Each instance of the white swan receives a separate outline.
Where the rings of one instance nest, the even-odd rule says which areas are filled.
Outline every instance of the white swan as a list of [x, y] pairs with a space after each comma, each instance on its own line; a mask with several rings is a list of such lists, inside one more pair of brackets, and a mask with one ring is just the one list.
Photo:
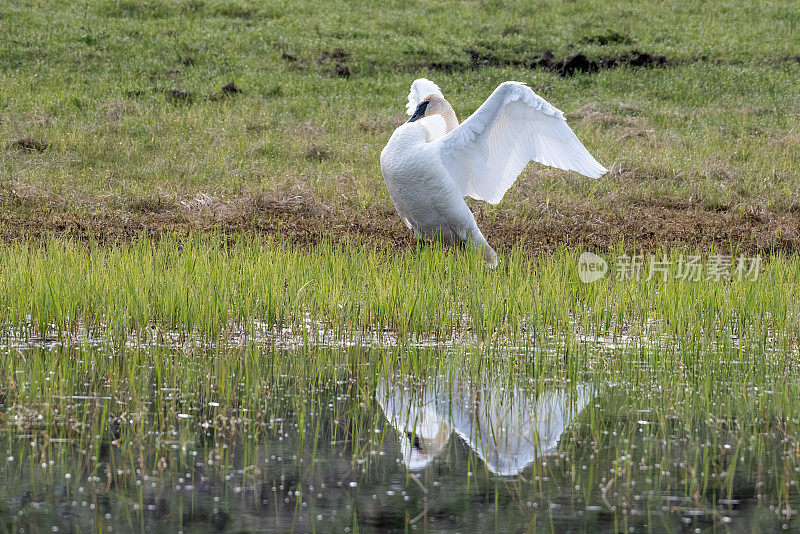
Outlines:
[[465, 195], [497, 205], [530, 160], [566, 170], [573, 170], [592, 178], [600, 178], [606, 171], [583, 146], [569, 127], [562, 113], [521, 82], [503, 82], [478, 109], [460, 125], [452, 108], [437, 85], [424, 77], [413, 82], [407, 107], [410, 120], [396, 129], [381, 154], [380, 165], [387, 188], [402, 221], [419, 237], [436, 237], [448, 243], [465, 243], [480, 247], [487, 262], [492, 265], [497, 264], [497, 257], [477, 226], [473, 215], [464, 201]]

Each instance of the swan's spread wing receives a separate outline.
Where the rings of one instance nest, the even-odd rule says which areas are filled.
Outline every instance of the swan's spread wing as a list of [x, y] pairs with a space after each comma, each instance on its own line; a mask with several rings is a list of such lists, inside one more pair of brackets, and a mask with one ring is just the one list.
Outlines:
[[583, 146], [569, 127], [562, 113], [521, 82], [505, 82], [499, 86], [480, 108], [458, 127], [438, 141], [442, 159], [463, 195], [497, 204], [530, 160], [567, 170], [573, 170], [592, 178], [598, 178], [607, 171]]
[[408, 96], [407, 113], [409, 116], [413, 114], [420, 102], [430, 95], [434, 95], [442, 97], [444, 96], [437, 84], [425, 78], [421, 78], [414, 81], [411, 86], [410, 92]]

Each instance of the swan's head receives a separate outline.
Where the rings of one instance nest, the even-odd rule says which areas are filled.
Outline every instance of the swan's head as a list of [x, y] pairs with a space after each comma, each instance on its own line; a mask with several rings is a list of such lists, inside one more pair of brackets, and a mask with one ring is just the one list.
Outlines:
[[431, 94], [422, 100], [411, 117], [407, 122], [414, 122], [424, 117], [439, 114], [443, 115], [449, 111], [452, 111], [452, 108], [446, 100], [442, 97], [437, 95]]

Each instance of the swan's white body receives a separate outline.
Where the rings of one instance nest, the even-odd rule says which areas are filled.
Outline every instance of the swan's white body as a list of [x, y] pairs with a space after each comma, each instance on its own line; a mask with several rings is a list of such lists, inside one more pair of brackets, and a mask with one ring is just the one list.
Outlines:
[[[496, 255], [478, 228], [473, 215], [464, 201], [465, 195], [497, 205], [530, 160], [567, 170], [573, 170], [592, 178], [598, 178], [607, 171], [583, 146], [566, 123], [563, 114], [520, 82], [505, 82], [460, 126], [450, 108], [449, 128], [443, 124], [442, 115], [427, 115], [419, 120], [412, 119], [396, 129], [381, 154], [381, 168], [388, 191], [402, 220], [419, 237], [436, 237], [448, 242], [460, 242], [476, 245], [482, 249], [487, 262], [496, 263]], [[412, 85], [407, 108], [410, 115], [425, 100], [444, 97], [436, 84], [425, 79], [418, 79]]]

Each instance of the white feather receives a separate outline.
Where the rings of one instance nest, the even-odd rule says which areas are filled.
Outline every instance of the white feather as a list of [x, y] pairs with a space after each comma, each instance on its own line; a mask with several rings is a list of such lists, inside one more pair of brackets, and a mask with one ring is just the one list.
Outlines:
[[[446, 124], [440, 113], [398, 126], [380, 155], [381, 169], [389, 194], [402, 220], [418, 236], [434, 237], [445, 241], [471, 244], [481, 249], [488, 264], [497, 265], [497, 255], [479, 229], [472, 213], [464, 200], [465, 196], [498, 204], [530, 160], [575, 171], [596, 179], [607, 171], [583, 146], [566, 123], [563, 114], [522, 83], [507, 82], [500, 85], [479, 109], [461, 125], [446, 133]], [[407, 110], [412, 115], [421, 100], [432, 94], [442, 96], [438, 86], [427, 79], [418, 79], [412, 84]]]
[[451, 132], [436, 141], [443, 163], [463, 195], [495, 204], [499, 202], [530, 160], [566, 170], [572, 170], [593, 178], [599, 178], [607, 170], [593, 158], [568, 126], [562, 112], [540, 97], [524, 84], [517, 82], [502, 83], [476, 112]]
[[437, 114], [435, 115], [427, 116], [422, 118], [417, 121], [424, 125], [428, 132], [428, 136], [427, 138], [428, 142], [443, 136], [447, 133], [446, 123], [441, 114]]
[[430, 95], [434, 95], [442, 97], [444, 96], [437, 84], [425, 78], [421, 78], [413, 81], [408, 98], [408, 102], [406, 106], [408, 115], [413, 115], [413, 114], [420, 102]]

